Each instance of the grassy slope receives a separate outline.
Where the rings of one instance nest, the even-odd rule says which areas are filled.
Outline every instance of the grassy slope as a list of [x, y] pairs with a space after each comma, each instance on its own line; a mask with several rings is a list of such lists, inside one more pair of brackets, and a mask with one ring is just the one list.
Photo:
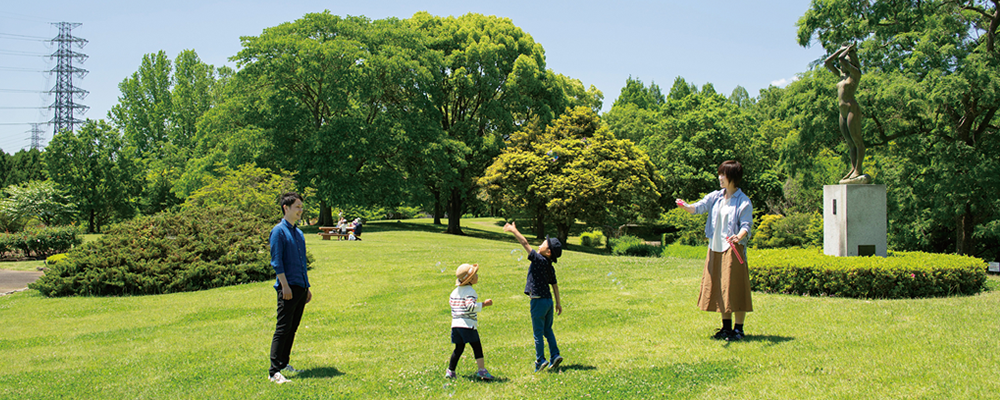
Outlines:
[[[191, 293], [125, 298], [43, 298], [34, 290], [0, 298], [0, 398], [389, 398], [540, 398], [649, 398], [653, 397], [716, 398], [732, 395], [739, 398], [985, 398], [998, 393], [1000, 381], [991, 377], [1000, 363], [996, 348], [996, 311], [1000, 306], [1000, 290], [974, 296], [938, 299], [875, 301], [754, 294], [756, 312], [748, 316], [749, 341], [730, 343], [708, 340], [718, 325], [718, 315], [698, 311], [695, 306], [702, 264], [701, 260], [617, 258], [568, 250], [557, 266], [565, 313], [556, 317], [555, 330], [565, 361], [559, 373], [532, 373], [533, 349], [527, 299], [522, 293], [527, 264], [523, 251], [490, 220], [464, 220], [469, 237], [446, 236], [425, 221], [370, 224], [362, 242], [324, 241], [307, 234], [308, 247], [318, 260], [310, 274], [315, 298], [308, 306], [292, 354], [293, 366], [305, 371], [291, 375], [293, 383], [279, 386], [266, 381], [269, 345], [274, 326], [274, 292], [269, 282]], [[448, 381], [442, 378], [450, 351], [447, 297], [453, 288], [454, 270], [462, 261], [481, 264], [479, 294], [496, 302], [479, 315], [488, 369], [501, 380], [490, 383], [473, 381], [474, 365], [469, 349], [459, 365], [460, 380]]]

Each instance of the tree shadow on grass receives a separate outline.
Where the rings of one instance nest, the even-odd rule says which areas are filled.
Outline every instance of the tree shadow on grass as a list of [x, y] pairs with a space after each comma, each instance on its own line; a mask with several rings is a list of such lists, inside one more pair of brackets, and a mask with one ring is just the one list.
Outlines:
[[568, 365], [564, 365], [558, 366], [554, 372], [560, 372], [564, 370], [581, 371], [590, 371], [597, 370], [597, 368], [593, 366], [589, 365], [577, 364], [570, 364]]
[[345, 374], [334, 367], [320, 367], [318, 368], [312, 368], [303, 370], [297, 374], [296, 378], [330, 378], [340, 376]]

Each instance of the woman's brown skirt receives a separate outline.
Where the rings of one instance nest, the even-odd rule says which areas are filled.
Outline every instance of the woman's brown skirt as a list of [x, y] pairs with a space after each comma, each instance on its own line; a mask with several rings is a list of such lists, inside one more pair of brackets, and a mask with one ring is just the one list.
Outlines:
[[[700, 309], [704, 311], [729, 313], [734, 312], [747, 312], [752, 311], [751, 287], [749, 279], [748, 267], [745, 263], [741, 264], [731, 249], [721, 253], [709, 249], [703, 274], [698, 303]], [[734, 245], [736, 251], [741, 251], [741, 255], [746, 259], [743, 245]]]

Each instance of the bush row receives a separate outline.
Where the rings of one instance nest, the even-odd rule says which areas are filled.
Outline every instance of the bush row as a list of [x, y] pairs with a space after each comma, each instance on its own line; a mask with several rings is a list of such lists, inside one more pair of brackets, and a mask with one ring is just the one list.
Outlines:
[[600, 247], [603, 242], [605, 237], [602, 232], [596, 231], [591, 232], [585, 232], [581, 234], [581, 244], [586, 247], [593, 247], [595, 248]]
[[273, 222], [266, 222], [257, 216], [227, 207], [194, 207], [178, 212], [167, 212], [139, 218], [113, 226], [98, 240], [76, 248], [69, 252], [67, 257], [52, 265], [46, 274], [30, 286], [47, 296], [88, 295], [126, 295], [157, 294], [198, 290], [273, 279], [274, 274], [269, 262], [268, 238]]
[[82, 239], [77, 234], [77, 229], [73, 227], [45, 227], [43, 228], [29, 228], [23, 231], [15, 233], [0, 233], [0, 255], [7, 257], [27, 257], [44, 258], [51, 255], [68, 251], [73, 247], [82, 243]]
[[860, 298], [916, 298], [974, 294], [983, 290], [986, 279], [986, 264], [983, 260], [968, 256], [914, 252], [890, 252], [889, 257], [840, 257], [828, 256], [815, 249], [761, 249], [750, 251], [748, 255], [752, 290], [773, 293]]

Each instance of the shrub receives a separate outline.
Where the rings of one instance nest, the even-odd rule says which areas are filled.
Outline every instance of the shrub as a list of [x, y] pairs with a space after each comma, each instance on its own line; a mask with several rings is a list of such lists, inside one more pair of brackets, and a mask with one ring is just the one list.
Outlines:
[[665, 224], [673, 226], [676, 230], [667, 232], [662, 236], [663, 245], [667, 245], [671, 243], [678, 242], [681, 244], [694, 246], [706, 243], [705, 234], [705, 227], [707, 219], [707, 214], [692, 215], [678, 207], [672, 209], [665, 213], [662, 222]]
[[29, 257], [44, 258], [50, 255], [69, 251], [72, 247], [82, 243], [82, 239], [77, 236], [77, 230], [72, 227], [45, 227], [41, 228], [30, 228], [17, 233], [0, 233], [0, 254], [5, 254], [9, 257]]
[[591, 232], [585, 232], [581, 234], [581, 245], [588, 247], [593, 247], [595, 248], [600, 247], [604, 240], [604, 236], [602, 232], [596, 231]]
[[753, 290], [775, 293], [862, 298], [916, 298], [974, 294], [983, 290], [986, 279], [986, 265], [983, 260], [968, 256], [914, 252], [890, 252], [889, 257], [838, 257], [825, 255], [814, 249], [751, 250], [748, 261]]
[[752, 238], [754, 247], [760, 248], [809, 247], [822, 246], [823, 222], [820, 213], [793, 213], [786, 216], [768, 214], [761, 217], [756, 230]]
[[46, 265], [50, 266], [54, 265], [63, 260], [67, 258], [67, 254], [65, 253], [62, 253], [58, 254], [52, 255], [48, 257], [47, 258], [45, 262]]
[[57, 263], [42, 277], [29, 286], [47, 296], [88, 295], [127, 295], [156, 294], [198, 290], [250, 282], [273, 279], [273, 271], [269, 263], [268, 241], [271, 224], [256, 216], [234, 208], [220, 207], [215, 208], [197, 207], [178, 212], [167, 211], [151, 216], [142, 217], [113, 226], [98, 240], [76, 248], [68, 253], [67, 258]]
[[648, 257], [654, 257], [659, 256], [662, 247], [646, 244], [643, 239], [633, 236], [623, 236], [618, 238], [610, 240], [610, 245], [612, 249], [612, 254], [617, 255]]

